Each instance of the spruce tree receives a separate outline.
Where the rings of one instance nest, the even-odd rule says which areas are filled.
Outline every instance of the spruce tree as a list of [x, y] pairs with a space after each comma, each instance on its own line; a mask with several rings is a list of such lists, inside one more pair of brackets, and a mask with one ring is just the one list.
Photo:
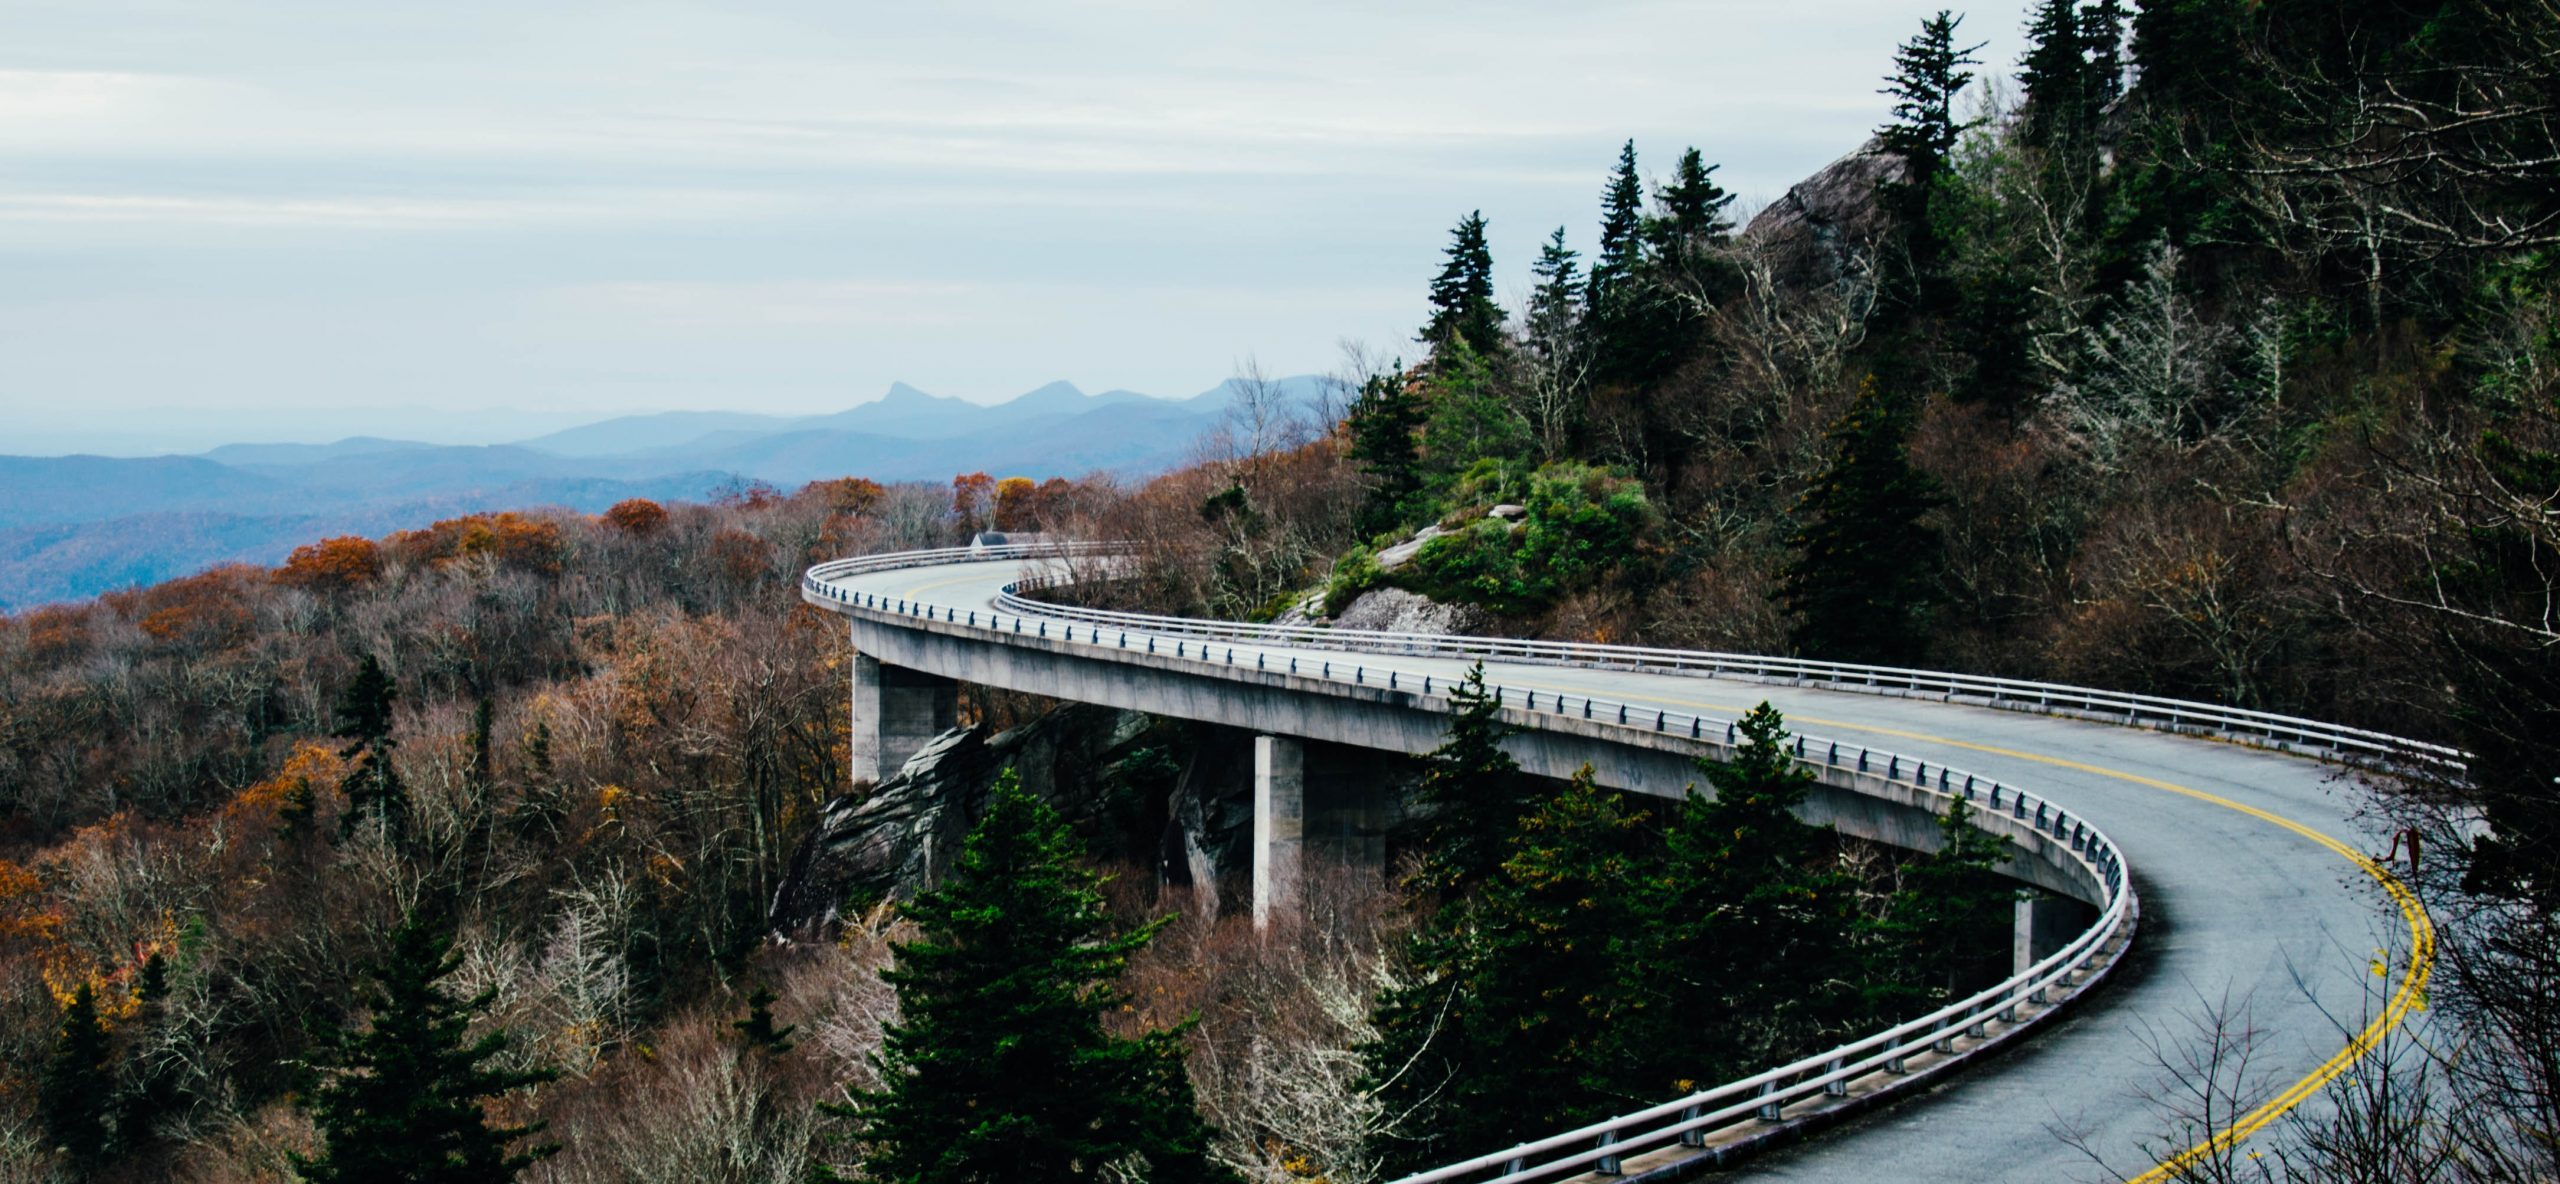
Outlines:
[[1444, 266], [1430, 287], [1431, 316], [1420, 338], [1437, 351], [1461, 341], [1481, 355], [1494, 356], [1503, 350], [1502, 327], [1506, 316], [1495, 302], [1492, 262], [1486, 236], [1487, 225], [1480, 211], [1472, 212], [1454, 227]]
[[1922, 32], [1897, 50], [1894, 70], [1882, 92], [1896, 98], [1892, 120], [1877, 132], [1884, 147], [1902, 156], [1907, 167], [1904, 179], [1882, 186], [1880, 199], [1900, 218], [1909, 272], [1897, 278], [1890, 301], [1904, 312], [1946, 311], [1945, 242], [1931, 210], [1931, 196], [1949, 167], [1958, 137], [1972, 124], [1958, 121], [1954, 107], [1974, 76], [1963, 67], [1979, 63], [1973, 55], [1982, 45], [1959, 49], [1954, 38], [1961, 19], [1944, 10], [1923, 21]]
[[1970, 805], [1959, 798], [1938, 818], [1938, 849], [1907, 860], [1882, 918], [1872, 924], [1864, 981], [1871, 1011], [1878, 1019], [1899, 1020], [1921, 1013], [1998, 979], [2004, 967], [2019, 887], [1997, 873], [2011, 856], [2011, 841], [1978, 828]]
[[1791, 555], [1778, 599], [1795, 618], [1791, 637], [1797, 653], [1832, 661], [1906, 665], [1918, 661], [1927, 648], [1929, 612], [1938, 600], [1943, 553], [1937, 531], [1922, 520], [1942, 499], [1937, 484], [1909, 462], [1912, 409], [1871, 377], [1865, 380], [1844, 416], [1827, 432], [1833, 459], [1797, 507], [1798, 526], [1790, 540]]
[[776, 1027], [772, 1006], [779, 998], [766, 986], [759, 984], [751, 993], [748, 1000], [748, 1013], [744, 1018], [732, 1022], [732, 1027], [739, 1032], [744, 1043], [751, 1049], [770, 1055], [778, 1055], [794, 1047], [788, 1037], [796, 1030], [796, 1025]]
[[2122, 0], [2095, 0], [2081, 10], [2081, 42], [2088, 59], [2088, 81], [2087, 102], [2092, 125], [2124, 92], [2125, 60], [2123, 54], [2127, 17]]
[[1679, 260], [1698, 247], [1718, 243], [1728, 237], [1733, 227], [1725, 212], [1736, 198], [1715, 182], [1711, 175], [1721, 166], [1705, 164], [1700, 150], [1691, 146], [1679, 159], [1672, 182], [1657, 190], [1656, 199], [1660, 212], [1650, 227], [1657, 255], [1668, 260]]
[[104, 1157], [113, 1138], [109, 1123], [115, 1102], [115, 1086], [111, 1067], [109, 1035], [98, 1009], [93, 985], [85, 979], [77, 985], [63, 1011], [55, 1045], [38, 1082], [36, 1114], [50, 1144], [62, 1150], [75, 1164], [92, 1165]]
[[325, 1146], [317, 1159], [296, 1159], [303, 1178], [313, 1184], [501, 1184], [557, 1149], [547, 1144], [512, 1150], [521, 1140], [538, 1133], [544, 1125], [492, 1126], [483, 1106], [487, 1099], [558, 1076], [549, 1070], [509, 1071], [488, 1066], [508, 1045], [502, 1031], [469, 1040], [468, 1027], [495, 1000], [495, 987], [460, 1000], [436, 985], [460, 965], [444, 927], [414, 913], [394, 931], [388, 951], [357, 998], [370, 1021], [362, 1031], [340, 1030], [328, 1041], [322, 1059], [328, 1070], [311, 1096], [310, 1109]]
[[1196, 1111], [1177, 1029], [1124, 1039], [1105, 1032], [1098, 1021], [1128, 1001], [1114, 984], [1132, 954], [1152, 939], [1164, 920], [1118, 935], [1110, 933], [1096, 874], [1080, 866], [1078, 844], [1061, 817], [1006, 771], [946, 881], [906, 906], [920, 936], [896, 947], [896, 966], [884, 976], [898, 992], [901, 1020], [887, 1028], [878, 1063], [885, 1086], [833, 1111], [853, 1118], [866, 1181], [947, 1184], [1133, 1178], [1168, 1184], [1235, 1180], [1208, 1159], [1209, 1130]]
[[1629, 946], [1637, 923], [1631, 886], [1646, 881], [1658, 852], [1643, 813], [1626, 811], [1618, 794], [1597, 788], [1587, 765], [1564, 791], [1541, 802], [1508, 838], [1505, 860], [1479, 899], [1451, 902], [1419, 926], [1408, 940], [1408, 958], [1417, 975], [1379, 1000], [1376, 1039], [1361, 1048], [1368, 1086], [1401, 1118], [1396, 1135], [1372, 1149], [1398, 1170], [1506, 1144], [1529, 1132], [1569, 1128], [1620, 1106], [1624, 1096], [1610, 1087], [1618, 1066], [1605, 1048], [1620, 971], [1610, 952]]
[[1737, 723], [1737, 746], [1726, 763], [1699, 762], [1714, 795], [1687, 794], [1666, 837], [1666, 853], [1651, 881], [1638, 892], [1637, 943], [1612, 957], [1625, 974], [1625, 1019], [1614, 1029], [1615, 1055], [1642, 1090], [1673, 1093], [1680, 1084], [1727, 1080], [1808, 1050], [1851, 1017], [1858, 1001], [1846, 965], [1854, 919], [1854, 884], [1835, 866], [1828, 829], [1807, 824], [1795, 815], [1815, 781], [1812, 772], [1793, 758], [1782, 715], [1765, 701]]
[[1348, 416], [1349, 457], [1361, 465], [1370, 482], [1359, 517], [1359, 529], [1365, 534], [1375, 534], [1399, 528], [1421, 488], [1421, 468], [1415, 433], [1426, 417], [1426, 409], [1405, 372], [1400, 369], [1367, 378]]
[[1626, 287], [1633, 283], [1642, 270], [1644, 199], [1633, 140], [1625, 142], [1604, 194], [1599, 252], [1590, 269], [1586, 307], [1595, 312], [1613, 306]]
[[1527, 338], [1530, 349], [1546, 362], [1557, 362], [1571, 352], [1583, 309], [1577, 253], [1566, 246], [1566, 229], [1559, 225], [1545, 244], [1531, 269], [1536, 285], [1530, 296], [1526, 319]]
[[2036, 0], [2026, 32], [2028, 51], [2021, 57], [2019, 79], [2025, 95], [2022, 137], [2030, 146], [2049, 147], [2075, 142], [2083, 133], [2095, 82], [2086, 53], [2086, 37], [2075, 0]]
[[1423, 773], [1413, 796], [1427, 814], [1423, 863], [1416, 873], [1420, 885], [1449, 898], [1467, 895], [1491, 879], [1506, 856], [1513, 833], [1530, 802], [1535, 785], [1500, 744], [1519, 729], [1500, 719], [1501, 703], [1485, 682], [1483, 667], [1479, 661], [1450, 694], [1454, 710], [1443, 743], [1425, 756]]
[[[1974, 76], [1963, 67], [1980, 64], [1975, 55], [1984, 45], [1957, 48], [1955, 34], [1963, 19], [1943, 10], [1923, 21], [1921, 32], [1896, 51], [1894, 71], [1881, 93], [1894, 97], [1893, 120], [1877, 132], [1886, 147], [1904, 156], [1912, 171], [1910, 184], [1924, 191], [1948, 165], [1959, 136], [1972, 124], [1958, 121], [1954, 107]], [[2079, 52], [2074, 38], [2071, 52]]]
[[349, 807], [341, 826], [349, 832], [365, 817], [378, 817], [397, 834], [405, 818], [406, 796], [390, 757], [392, 747], [392, 711], [398, 688], [374, 655], [368, 653], [362, 657], [358, 672], [337, 705], [338, 727], [334, 735], [350, 742], [341, 755], [355, 763], [343, 781]]

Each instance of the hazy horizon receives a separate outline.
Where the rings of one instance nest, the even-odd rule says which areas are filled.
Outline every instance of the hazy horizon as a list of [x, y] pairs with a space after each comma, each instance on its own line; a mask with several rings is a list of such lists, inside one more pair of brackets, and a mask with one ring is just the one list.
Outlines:
[[[1587, 252], [1617, 146], [1633, 136], [1650, 178], [1695, 144], [1751, 206], [1857, 145], [1887, 112], [1876, 82], [1931, 4], [1864, 0], [1806, 14], [1781, 3], [1418, 6], [1089, 4], [868, 8], [786, 2], [743, 12], [696, 4], [367, 8], [284, 0], [208, 9], [119, 0], [30, 0], [0, 19], [0, 421], [0, 453], [194, 450], [228, 441], [320, 441], [360, 434], [472, 442], [521, 438], [614, 415], [690, 409], [802, 414], [846, 409], [902, 380], [932, 392], [991, 402], [1059, 378], [1177, 398], [1213, 386], [1250, 355], [1272, 374], [1331, 371], [1343, 339], [1406, 354], [1450, 225], [1472, 209], [1489, 218], [1505, 299], [1516, 299], [1537, 244], [1558, 224]], [[2018, 16], [2003, 9], [1966, 26], [2004, 62]]]

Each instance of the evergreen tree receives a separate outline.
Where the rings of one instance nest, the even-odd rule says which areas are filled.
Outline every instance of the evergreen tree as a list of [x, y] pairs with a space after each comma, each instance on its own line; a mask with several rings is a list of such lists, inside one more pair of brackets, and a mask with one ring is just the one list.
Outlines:
[[2092, 123], [2123, 95], [2125, 62], [2123, 51], [2126, 28], [2126, 13], [2121, 0], [2095, 0], [2080, 11], [2081, 44], [2087, 56], [2088, 104]]
[[1349, 457], [1361, 464], [1370, 482], [1359, 518], [1359, 529], [1368, 535], [1398, 529], [1421, 487], [1420, 459], [1414, 432], [1425, 421], [1426, 409], [1405, 372], [1400, 369], [1367, 378], [1348, 416]]
[[1098, 1018], [1127, 1002], [1114, 983], [1130, 957], [1166, 922], [1110, 935], [1097, 875], [1078, 866], [1078, 844], [1062, 819], [1007, 771], [999, 780], [985, 815], [971, 832], [947, 881], [907, 906], [921, 935], [896, 947], [896, 967], [884, 976], [898, 991], [901, 1019], [887, 1029], [878, 1062], [885, 1087], [834, 1111], [854, 1118], [867, 1180], [945, 1184], [1133, 1178], [1168, 1184], [1234, 1180], [1206, 1157], [1210, 1131], [1196, 1113], [1178, 1029], [1122, 1039], [1103, 1031]]
[[772, 1056], [788, 1051], [793, 1045], [788, 1036], [797, 1029], [795, 1024], [776, 1028], [772, 1007], [778, 997], [766, 986], [759, 984], [751, 993], [748, 1000], [748, 1015], [731, 1023], [749, 1048]]
[[350, 742], [341, 755], [355, 762], [344, 782], [349, 807], [342, 827], [351, 831], [363, 817], [376, 816], [397, 832], [405, 818], [405, 793], [389, 755], [392, 748], [392, 708], [398, 689], [374, 655], [364, 655], [357, 674], [337, 705], [338, 727], [334, 735]]
[[2075, 0], [2036, 0], [2026, 32], [2028, 49], [2021, 59], [2019, 77], [2026, 99], [2022, 131], [2023, 140], [2031, 146], [2048, 147], [2077, 141], [2084, 131], [2095, 81], [2086, 52], [2086, 36]]
[[492, 1126], [484, 1109], [485, 1100], [557, 1077], [550, 1070], [512, 1071], [488, 1067], [507, 1045], [506, 1035], [493, 1031], [475, 1041], [467, 1038], [468, 1026], [495, 1000], [495, 987], [459, 1000], [436, 985], [461, 963], [443, 927], [414, 914], [392, 933], [390, 948], [357, 999], [370, 1018], [365, 1030], [336, 1032], [323, 1054], [330, 1070], [311, 1095], [311, 1112], [325, 1145], [318, 1159], [297, 1160], [303, 1178], [315, 1184], [500, 1184], [557, 1149], [549, 1144], [509, 1150], [544, 1125]]
[[1500, 744], [1518, 730], [1500, 718], [1501, 704], [1484, 680], [1483, 666], [1479, 661], [1451, 693], [1454, 710], [1444, 742], [1424, 757], [1424, 772], [1415, 789], [1415, 800], [1428, 814], [1424, 862], [1416, 874], [1421, 885], [1450, 898], [1466, 896], [1491, 879], [1506, 856], [1517, 823], [1528, 808], [1534, 785]]
[[1779, 600], [1796, 618], [1791, 638], [1798, 653], [1827, 660], [1906, 665], [1919, 659], [1927, 646], [1927, 614], [1937, 599], [1942, 552], [1937, 532], [1921, 519], [1942, 500], [1936, 483], [1908, 461], [1911, 409], [1870, 377], [1828, 435], [1834, 453], [1830, 465], [1802, 499]]
[[1638, 898], [1637, 943], [1612, 956], [1625, 975], [1626, 1019], [1615, 1029], [1616, 1055], [1641, 1088], [1659, 1094], [1685, 1083], [1726, 1080], [1806, 1052], [1852, 1017], [1858, 1001], [1845, 962], [1854, 921], [1854, 884], [1834, 863], [1829, 833], [1796, 817], [1815, 775], [1792, 757], [1782, 715], [1765, 701], [1738, 721], [1737, 745], [1727, 763], [1699, 762], [1715, 794], [1688, 793], [1666, 838], [1666, 856]]
[[1462, 901], [1441, 909], [1408, 939], [1416, 979], [1387, 993], [1378, 1006], [1378, 1037], [1361, 1049], [1368, 1080], [1408, 1133], [1374, 1149], [1399, 1170], [1512, 1142], [1524, 1132], [1568, 1128], [1615, 1109], [1625, 1098], [1610, 1087], [1618, 1066], [1603, 1050], [1620, 970], [1609, 955], [1635, 937], [1632, 886], [1645, 878], [1658, 852], [1644, 814], [1625, 810], [1618, 794], [1597, 788], [1587, 765], [1564, 792], [1547, 799], [1523, 819], [1506, 846], [1506, 858], [1479, 901]]
[[37, 1115], [50, 1144], [63, 1150], [75, 1164], [94, 1164], [105, 1156], [112, 1138], [109, 1122], [115, 1099], [108, 1032], [99, 1013], [93, 986], [84, 978], [63, 1010], [55, 1047], [38, 1082]]
[[1599, 254], [1591, 265], [1585, 307], [1593, 316], [1618, 306], [1643, 269], [1643, 195], [1633, 140], [1626, 141], [1605, 192]]
[[1867, 971], [1859, 977], [1867, 986], [1869, 1010], [1879, 1018], [1898, 1020], [1919, 1014], [2002, 977], [2019, 889], [1997, 872], [2011, 856], [2011, 841], [1978, 828], [1971, 805], [1959, 798], [1938, 818], [1939, 848], [1906, 861], [1898, 887], [1881, 920], [1873, 923]]
[[1537, 283], [1530, 296], [1526, 319], [1527, 339], [1531, 350], [1545, 361], [1556, 362], [1573, 349], [1574, 336], [1579, 328], [1583, 306], [1577, 253], [1566, 246], [1566, 229], [1559, 225], [1542, 248], [1531, 272]]
[[1480, 211], [1472, 212], [1454, 227], [1444, 267], [1429, 289], [1432, 314], [1420, 339], [1438, 351], [1460, 341], [1483, 355], [1500, 353], [1505, 315], [1494, 301], [1493, 267], [1486, 236], [1487, 225]]
[[1723, 242], [1733, 229], [1725, 211], [1736, 199], [1713, 180], [1712, 175], [1720, 166], [1705, 164], [1701, 152], [1692, 146], [1680, 157], [1671, 183], [1658, 189], [1655, 197], [1661, 213], [1650, 225], [1656, 256], [1668, 260], [1680, 260], [1696, 247]]
[[[1942, 10], [1923, 21], [1921, 32], [1896, 51], [1894, 72], [1881, 92], [1894, 97], [1893, 120], [1877, 132], [1887, 148], [1904, 156], [1911, 169], [1910, 185], [1924, 192], [1947, 167], [1959, 136], [1972, 124], [1958, 121], [1954, 107], [1974, 76], [1963, 67], [1980, 64], [1974, 54], [1984, 46], [1957, 48], [1955, 35], [1962, 19]], [[2070, 52], [2078, 53], [2076, 37]]]
[[1959, 49], [1954, 38], [1961, 19], [1943, 10], [1923, 21], [1921, 33], [1896, 51], [1895, 69], [1882, 93], [1894, 96], [1893, 120], [1877, 132], [1884, 147], [1901, 155], [1907, 165], [1904, 179], [1884, 186], [1879, 197], [1901, 220], [1909, 270], [1894, 286], [1892, 302], [1907, 312], [1947, 311], [1945, 264], [1947, 246], [1931, 210], [1931, 195], [1949, 169], [1957, 138], [1972, 124], [1958, 121], [1954, 107], [1973, 76], [1964, 67], [1978, 63], [1974, 55], [1982, 45]]

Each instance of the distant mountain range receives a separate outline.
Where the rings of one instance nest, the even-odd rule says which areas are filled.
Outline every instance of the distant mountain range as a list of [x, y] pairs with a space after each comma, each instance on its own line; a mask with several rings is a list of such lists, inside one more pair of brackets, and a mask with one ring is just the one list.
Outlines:
[[[1232, 382], [1177, 401], [1117, 389], [1092, 395], [1058, 381], [993, 406], [933, 395], [899, 382], [878, 400], [832, 414], [792, 417], [725, 412], [677, 412], [610, 419], [506, 445], [456, 447], [360, 436], [327, 444], [230, 444], [199, 455], [137, 458], [0, 456], [0, 610], [12, 610], [180, 576], [226, 560], [273, 564], [302, 542], [342, 533], [380, 534], [463, 513], [550, 505], [592, 513], [628, 496], [691, 501], [742, 478], [790, 488], [810, 480], [856, 475], [882, 481], [942, 480], [970, 471], [1041, 479], [1103, 471], [1139, 477], [1180, 464], [1219, 421], [1235, 393]], [[1282, 398], [1312, 405], [1326, 380], [1306, 375], [1277, 382]]]

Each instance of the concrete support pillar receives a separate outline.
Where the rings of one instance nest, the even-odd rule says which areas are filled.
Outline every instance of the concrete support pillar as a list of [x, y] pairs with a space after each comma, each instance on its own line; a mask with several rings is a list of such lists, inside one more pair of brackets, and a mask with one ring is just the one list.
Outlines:
[[2085, 928], [2090, 918], [2089, 906], [2076, 901], [2037, 893], [2016, 902], [2013, 935], [2013, 974], [2022, 973], [2037, 962], [2063, 948]]
[[937, 736], [957, 725], [957, 682], [915, 670], [886, 665], [867, 655], [856, 654], [852, 675], [851, 777], [854, 782], [878, 782], [896, 774], [912, 756]]
[[1266, 926], [1274, 916], [1289, 916], [1297, 913], [1304, 852], [1305, 816], [1304, 756], [1302, 743], [1294, 738], [1260, 735], [1254, 741], [1254, 803], [1252, 843], [1253, 915], [1257, 929]]

